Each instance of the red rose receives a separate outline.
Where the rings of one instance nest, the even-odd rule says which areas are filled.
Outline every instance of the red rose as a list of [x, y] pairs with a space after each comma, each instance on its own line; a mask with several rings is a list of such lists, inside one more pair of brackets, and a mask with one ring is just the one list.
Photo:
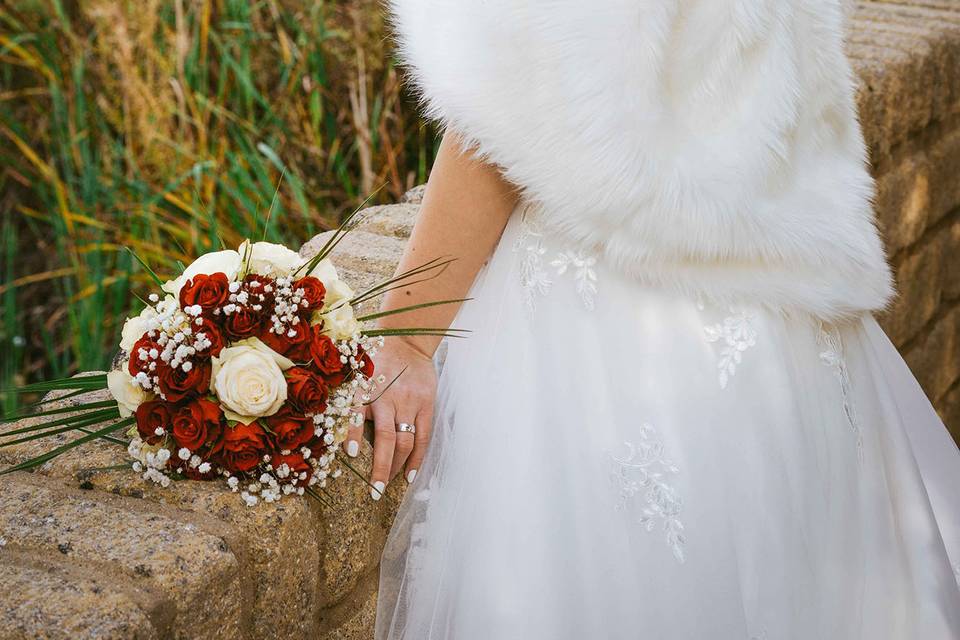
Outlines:
[[229, 283], [226, 275], [221, 272], [211, 274], [197, 274], [182, 287], [179, 293], [179, 300], [181, 308], [185, 308], [189, 306], [198, 305], [202, 308], [204, 312], [209, 312], [216, 308], [221, 307], [229, 300]]
[[204, 356], [217, 356], [225, 346], [225, 338], [221, 330], [217, 324], [207, 317], [200, 317], [195, 320], [192, 325], [192, 329], [194, 333], [194, 337], [198, 337], [202, 333], [205, 338], [210, 341], [210, 346], [204, 349], [199, 349], [196, 354]]
[[302, 301], [307, 304], [301, 303], [301, 308], [310, 311], [319, 310], [323, 305], [324, 299], [326, 292], [324, 285], [319, 279], [311, 276], [306, 276], [294, 282], [292, 286], [294, 291], [301, 290]]
[[258, 274], [248, 274], [243, 281], [243, 288], [248, 294], [248, 304], [252, 305], [255, 304], [265, 307], [272, 306], [275, 298], [275, 280], [270, 277]]
[[341, 354], [332, 339], [323, 333], [321, 325], [314, 325], [313, 330], [313, 337], [310, 347], [310, 355], [313, 363], [324, 376], [330, 386], [338, 386], [346, 375], [345, 369], [349, 366], [341, 361]]
[[170, 405], [160, 400], [152, 400], [140, 404], [135, 411], [135, 415], [137, 430], [141, 438], [149, 445], [156, 445], [164, 439], [164, 435], [157, 435], [156, 431], [159, 427], [168, 433], [171, 426], [171, 412]]
[[222, 423], [223, 415], [219, 406], [214, 402], [202, 398], [198, 398], [176, 410], [172, 419], [172, 435], [178, 447], [186, 448], [194, 453], [199, 452], [203, 446], [209, 444], [212, 450], [220, 445], [219, 440], [222, 433]]
[[262, 317], [261, 312], [256, 311], [248, 306], [238, 306], [236, 310], [226, 316], [223, 324], [225, 333], [232, 341], [241, 340], [256, 335], [260, 332]]
[[261, 461], [263, 456], [267, 451], [267, 434], [256, 421], [249, 424], [238, 423], [225, 429], [219, 458], [223, 467], [232, 472], [246, 472], [256, 467]]
[[[307, 486], [313, 472], [313, 468], [304, 458], [299, 452], [294, 452], [288, 455], [272, 455], [271, 462], [275, 470], [285, 464], [289, 467], [290, 475], [285, 478], [281, 479], [281, 482], [301, 486]], [[300, 474], [305, 474], [303, 478], [300, 478]]]
[[141, 358], [141, 351], [148, 353], [152, 350], [156, 350], [158, 354], [164, 349], [153, 339], [149, 337], [149, 334], [145, 333], [133, 346], [129, 355], [128, 371], [130, 375], [135, 376], [141, 372], [151, 374], [149, 367], [150, 363], [158, 360]]
[[312, 458], [318, 458], [324, 454], [330, 447], [323, 441], [322, 437], [314, 436], [312, 439], [303, 445], [309, 449], [310, 449]]
[[289, 403], [301, 413], [320, 414], [326, 409], [329, 392], [327, 386], [322, 378], [315, 373], [302, 367], [292, 367], [285, 372], [288, 386], [287, 398]]
[[285, 405], [275, 414], [264, 419], [274, 435], [277, 449], [282, 450], [294, 451], [307, 442], [314, 436], [314, 425], [312, 419], [296, 412], [289, 405]]
[[[287, 327], [284, 334], [274, 333], [271, 327], [264, 327], [260, 335], [261, 341], [275, 351], [297, 362], [307, 362], [310, 358], [310, 346], [313, 338], [310, 326], [306, 321], [302, 320], [298, 324]], [[295, 334], [292, 336], [288, 335], [291, 330]]]
[[168, 402], [178, 402], [187, 397], [194, 397], [205, 394], [209, 389], [211, 374], [211, 364], [209, 359], [196, 359], [191, 361], [193, 367], [188, 371], [183, 371], [182, 366], [175, 369], [166, 364], [161, 362], [157, 366], [158, 386], [160, 391]]
[[170, 473], [176, 473], [179, 469], [181, 477], [192, 480], [208, 481], [218, 479], [220, 476], [218, 469], [215, 465], [211, 464], [209, 469], [205, 473], [200, 471], [198, 467], [190, 467], [189, 462], [180, 459], [176, 454], [169, 458], [166, 466]]
[[[220, 477], [216, 469], [212, 464], [210, 469], [205, 473], [200, 472], [198, 468], [192, 468], [187, 464], [183, 463], [182, 466], [182, 476], [191, 480], [208, 481], [218, 479]], [[177, 462], [183, 462], [178, 459]], [[175, 460], [171, 457], [171, 461]]]
[[372, 378], [374, 374], [375, 368], [373, 360], [362, 347], [358, 347], [358, 355], [357, 357], [361, 364], [359, 371], [368, 378]]

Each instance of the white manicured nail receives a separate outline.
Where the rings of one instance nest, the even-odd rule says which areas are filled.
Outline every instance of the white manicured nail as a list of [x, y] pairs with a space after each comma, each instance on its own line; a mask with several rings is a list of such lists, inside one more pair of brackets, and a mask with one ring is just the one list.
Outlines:
[[412, 484], [414, 481], [417, 474], [417, 470], [415, 469], [411, 469], [407, 474], [406, 479], [408, 483], [408, 484]]
[[374, 482], [371, 490], [371, 496], [374, 501], [379, 500], [382, 496], [383, 492], [385, 488], [385, 484], [381, 481]]
[[357, 457], [359, 450], [359, 443], [355, 440], [351, 440], [347, 442], [346, 450], [347, 454], [351, 457]]

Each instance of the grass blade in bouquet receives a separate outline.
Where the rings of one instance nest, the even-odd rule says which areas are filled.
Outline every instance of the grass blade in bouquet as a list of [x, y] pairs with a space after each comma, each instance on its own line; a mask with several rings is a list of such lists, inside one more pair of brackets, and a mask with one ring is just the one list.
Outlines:
[[[97, 439], [125, 446], [127, 441], [110, 435], [126, 426], [131, 422], [117, 422], [122, 416], [115, 400], [93, 400], [50, 409], [41, 408], [55, 401], [61, 401], [108, 388], [108, 375], [93, 375], [52, 380], [26, 385], [11, 391], [16, 393], [29, 394], [56, 392], [65, 392], [29, 405], [20, 411], [3, 416], [0, 426], [0, 450], [47, 437], [75, 431], [82, 433], [81, 437], [7, 468], [0, 470], [0, 475], [33, 468], [89, 441]], [[29, 418], [46, 418], [30, 425], [10, 429], [5, 427]]]

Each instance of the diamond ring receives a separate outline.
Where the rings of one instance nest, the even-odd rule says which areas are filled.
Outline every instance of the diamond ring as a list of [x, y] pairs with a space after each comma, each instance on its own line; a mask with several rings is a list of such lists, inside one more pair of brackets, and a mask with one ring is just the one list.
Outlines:
[[415, 425], [401, 422], [396, 425], [396, 431], [399, 433], [406, 433], [415, 434], [416, 430]]

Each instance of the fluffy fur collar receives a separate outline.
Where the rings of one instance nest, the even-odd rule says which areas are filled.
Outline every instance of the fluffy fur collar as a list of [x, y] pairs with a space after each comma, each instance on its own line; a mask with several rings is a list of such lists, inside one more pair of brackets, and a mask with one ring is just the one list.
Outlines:
[[867, 170], [862, 135], [855, 113], [852, 72], [842, 49], [843, 8], [837, 0], [390, 0], [402, 57], [430, 115], [461, 135], [524, 191], [527, 199], [541, 205], [549, 225], [571, 242], [594, 249], [619, 268], [645, 280], [674, 285], [720, 298], [757, 300], [775, 306], [803, 308], [828, 319], [883, 307], [891, 295], [891, 279], [871, 210], [873, 182]]

